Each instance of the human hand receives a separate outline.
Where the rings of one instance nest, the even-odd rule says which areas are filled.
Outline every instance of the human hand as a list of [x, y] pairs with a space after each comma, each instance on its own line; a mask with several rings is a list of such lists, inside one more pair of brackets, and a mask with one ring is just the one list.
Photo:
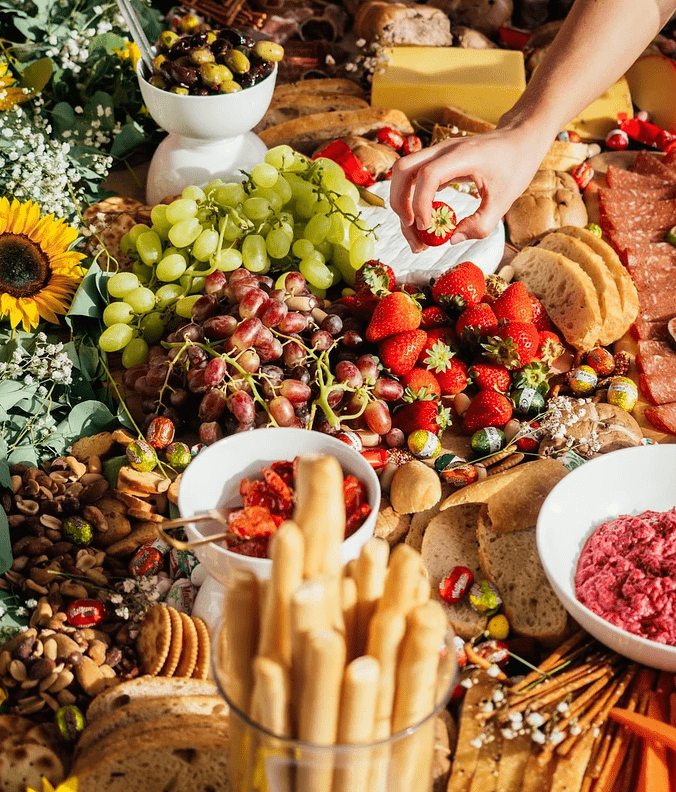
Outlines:
[[523, 193], [542, 160], [549, 146], [548, 135], [543, 136], [541, 131], [526, 132], [522, 129], [500, 128], [493, 131], [464, 138], [450, 139], [398, 160], [393, 169], [390, 196], [391, 207], [399, 215], [403, 233], [414, 253], [422, 251], [427, 246], [417, 237], [416, 228], [424, 229], [429, 226], [433, 201], [437, 191], [450, 183], [470, 180], [475, 182], [482, 202], [474, 214], [460, 221], [450, 241], [454, 244], [472, 238], [483, 238], [487, 236], [516, 199]]

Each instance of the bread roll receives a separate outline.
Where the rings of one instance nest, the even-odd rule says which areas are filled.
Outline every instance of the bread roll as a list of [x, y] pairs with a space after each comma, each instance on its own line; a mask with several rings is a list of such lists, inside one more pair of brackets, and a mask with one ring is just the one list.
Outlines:
[[397, 469], [392, 480], [390, 491], [390, 502], [396, 513], [405, 514], [423, 511], [432, 507], [441, 499], [441, 485], [439, 477], [434, 470], [421, 462], [415, 460], [406, 463]]
[[411, 3], [394, 3], [381, 0], [368, 0], [359, 7], [354, 23], [354, 33], [357, 38], [363, 38], [369, 41], [377, 41], [390, 46], [412, 45], [437, 46], [452, 46], [452, 39], [449, 17], [438, 8]]

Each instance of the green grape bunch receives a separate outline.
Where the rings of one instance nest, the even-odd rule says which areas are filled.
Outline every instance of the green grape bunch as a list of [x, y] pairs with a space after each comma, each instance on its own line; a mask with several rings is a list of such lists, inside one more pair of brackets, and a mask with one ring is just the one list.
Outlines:
[[121, 239], [121, 249], [132, 261], [131, 271], [119, 271], [108, 279], [109, 303], [102, 318], [106, 327], [98, 341], [103, 352], [122, 352], [122, 363], [126, 368], [146, 362], [149, 346], [161, 338], [167, 326], [177, 318], [190, 319], [192, 307], [202, 294], [206, 277], [217, 271], [230, 272], [243, 268], [257, 275], [298, 271], [303, 275], [313, 293], [320, 297], [342, 281], [351, 287], [356, 271], [374, 255], [375, 230], [367, 226], [358, 209], [359, 192], [337, 163], [325, 158], [311, 160], [283, 145], [270, 150], [240, 183], [214, 180], [205, 187], [189, 186], [172, 203], [156, 205], [151, 212], [152, 227], [138, 223]]

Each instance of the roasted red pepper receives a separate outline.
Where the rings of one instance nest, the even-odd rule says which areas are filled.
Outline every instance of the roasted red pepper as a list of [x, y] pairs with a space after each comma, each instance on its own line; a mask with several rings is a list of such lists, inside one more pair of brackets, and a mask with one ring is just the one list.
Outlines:
[[652, 146], [662, 151], [666, 151], [675, 141], [675, 138], [673, 134], [647, 121], [643, 121], [636, 118], [627, 118], [625, 113], [618, 114], [619, 128], [627, 134], [629, 138], [643, 144]]
[[374, 184], [375, 180], [363, 164], [342, 139], [337, 139], [328, 144], [314, 155], [313, 160], [322, 157], [330, 159], [340, 165], [345, 173], [347, 179], [359, 186], [367, 187]]

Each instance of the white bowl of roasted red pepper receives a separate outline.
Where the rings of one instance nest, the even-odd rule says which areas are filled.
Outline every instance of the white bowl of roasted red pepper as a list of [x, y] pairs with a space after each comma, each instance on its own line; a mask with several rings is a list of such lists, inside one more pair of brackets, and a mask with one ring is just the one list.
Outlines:
[[[283, 521], [293, 516], [293, 493], [294, 459], [306, 455], [332, 456], [340, 462], [345, 478], [346, 506], [346, 538], [342, 545], [342, 559], [344, 564], [358, 556], [362, 546], [373, 534], [380, 501], [380, 486], [372, 467], [362, 456], [346, 444], [322, 433], [293, 428], [266, 428], [229, 436], [201, 451], [184, 472], [179, 493], [179, 509], [182, 517], [192, 517], [217, 507], [226, 512], [228, 539], [197, 547], [195, 553], [213, 578], [224, 584], [236, 570], [252, 571], [261, 579], [269, 578], [271, 563], [266, 553], [269, 537]], [[214, 521], [191, 523], [187, 528], [188, 539], [197, 540], [224, 532], [224, 525]]]

